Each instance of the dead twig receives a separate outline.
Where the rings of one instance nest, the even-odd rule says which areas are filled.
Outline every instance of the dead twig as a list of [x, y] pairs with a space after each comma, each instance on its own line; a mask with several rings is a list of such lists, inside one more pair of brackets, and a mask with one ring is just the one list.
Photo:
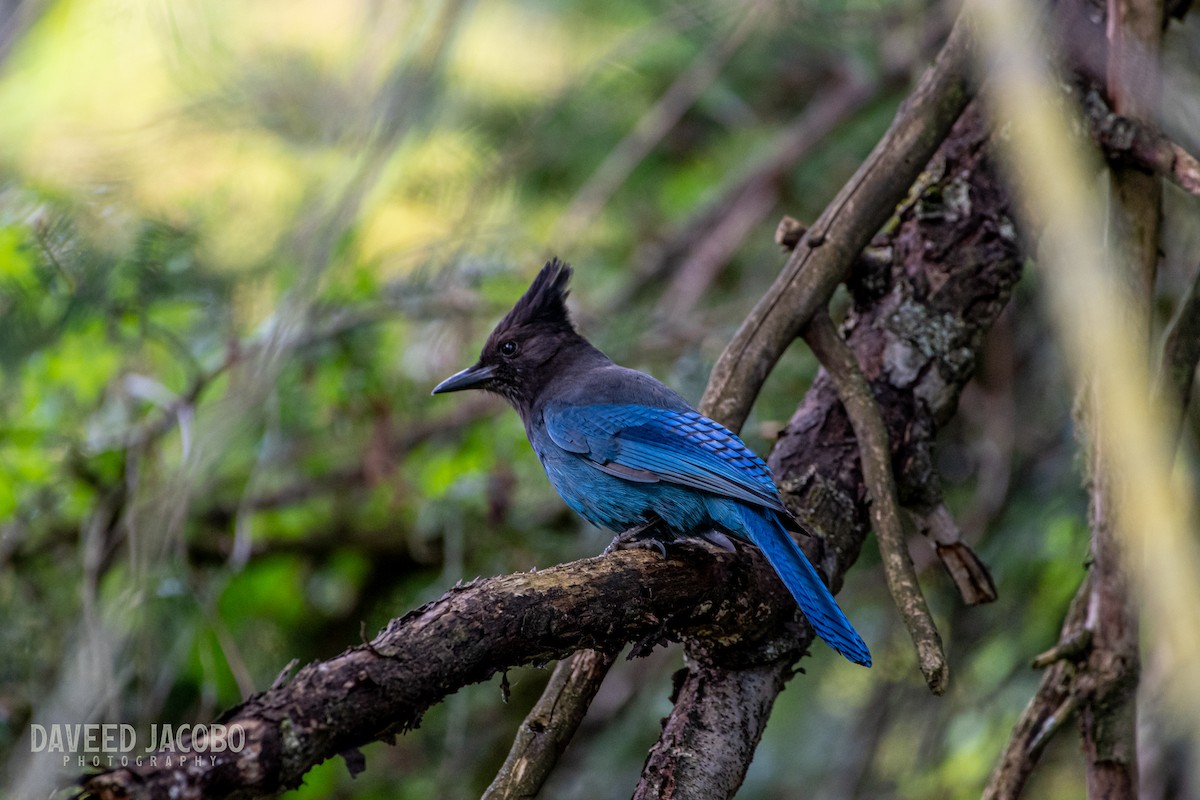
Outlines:
[[1091, 135], [1109, 160], [1119, 165], [1126, 165], [1168, 180], [1190, 194], [1200, 196], [1200, 160], [1148, 123], [1115, 113], [1109, 108], [1099, 91], [1093, 90], [1086, 93], [1084, 100], [1084, 118], [1088, 124]]
[[990, 572], [987, 567], [973, 550], [962, 538], [962, 533], [945, 504], [939, 504], [930, 514], [920, 517], [920, 529], [933, 543], [938, 557], [954, 583], [965, 605], [976, 605], [992, 602], [997, 599], [997, 591]]
[[891, 465], [891, 452], [887, 430], [870, 388], [853, 353], [837, 331], [827, 312], [818, 311], [804, 333], [806, 341], [830, 376], [851, 422], [858, 445], [864, 480], [869, 491], [872, 522], [878, 539], [887, 584], [916, 648], [919, 666], [931, 691], [939, 695], [945, 692], [949, 679], [949, 670], [940, 636], [921, 591], [905, 539], [903, 522]]

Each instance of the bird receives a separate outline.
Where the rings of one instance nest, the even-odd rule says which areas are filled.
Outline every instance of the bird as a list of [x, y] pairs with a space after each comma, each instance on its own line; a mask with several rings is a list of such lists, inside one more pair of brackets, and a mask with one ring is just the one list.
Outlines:
[[661, 537], [699, 537], [728, 544], [727, 535], [757, 547], [785, 585], [818, 636], [849, 661], [870, 667], [870, 651], [787, 529], [803, 530], [784, 505], [768, 466], [729, 429], [696, 411], [681, 395], [646, 373], [617, 365], [576, 330], [565, 304], [573, 268], [555, 257], [547, 262], [524, 293], [490, 333], [475, 364], [446, 378], [431, 391], [434, 395], [470, 389], [483, 390], [504, 397], [521, 416], [528, 439], [552, 486], [569, 508], [593, 525], [613, 531], [631, 547], [648, 535], [662, 551]]

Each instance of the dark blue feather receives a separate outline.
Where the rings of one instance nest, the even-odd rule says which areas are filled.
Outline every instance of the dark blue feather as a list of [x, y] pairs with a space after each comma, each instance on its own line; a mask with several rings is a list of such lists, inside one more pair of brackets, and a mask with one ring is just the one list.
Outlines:
[[560, 447], [587, 457], [601, 465], [613, 463], [629, 469], [654, 473], [659, 479], [733, 498], [782, 512], [784, 508], [766, 464], [725, 427], [692, 410], [683, 411], [628, 404], [605, 404], [567, 407], [549, 406], [543, 412], [548, 434]]

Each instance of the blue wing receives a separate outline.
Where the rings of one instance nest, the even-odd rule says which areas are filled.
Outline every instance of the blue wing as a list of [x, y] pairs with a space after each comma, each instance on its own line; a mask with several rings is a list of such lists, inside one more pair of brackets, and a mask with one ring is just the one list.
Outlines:
[[598, 404], [583, 406], [549, 406], [542, 412], [547, 434], [556, 445], [587, 460], [593, 467], [629, 481], [644, 483], [666, 482], [718, 495], [703, 506], [716, 526], [747, 539], [761, 550], [798, 603], [820, 637], [852, 661], [869, 666], [871, 662], [869, 651], [814, 569], [781, 524], [788, 517], [766, 464], [747, 448], [734, 433], [697, 412], [627, 404]]
[[542, 413], [547, 431], [556, 444], [566, 450], [586, 457], [599, 468], [628, 480], [647, 482], [664, 481], [698, 489], [786, 513], [768, 466], [731, 431], [695, 411], [675, 410], [628, 404], [602, 404], [586, 406], [549, 407]]

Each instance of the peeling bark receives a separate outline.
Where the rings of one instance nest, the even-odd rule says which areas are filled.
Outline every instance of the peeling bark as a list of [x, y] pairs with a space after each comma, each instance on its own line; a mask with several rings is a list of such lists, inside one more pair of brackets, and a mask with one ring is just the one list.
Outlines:
[[[977, 104], [971, 105], [929, 165], [890, 233], [877, 239], [875, 250], [891, 253], [889, 261], [855, 273], [850, 284], [855, 306], [842, 327], [878, 402], [887, 425], [898, 489], [903, 504], [929, 513], [941, 504], [940, 480], [934, 467], [933, 446], [935, 432], [953, 414], [961, 391], [972, 374], [982, 338], [1007, 301], [1020, 272], [1018, 245], [1005, 191], [987, 157], [988, 127]], [[771, 459], [790, 507], [841, 544], [828, 554], [824, 567], [840, 574], [856, 556], [868, 526], [866, 496], [851, 426], [828, 377], [822, 372], [781, 436]]]

